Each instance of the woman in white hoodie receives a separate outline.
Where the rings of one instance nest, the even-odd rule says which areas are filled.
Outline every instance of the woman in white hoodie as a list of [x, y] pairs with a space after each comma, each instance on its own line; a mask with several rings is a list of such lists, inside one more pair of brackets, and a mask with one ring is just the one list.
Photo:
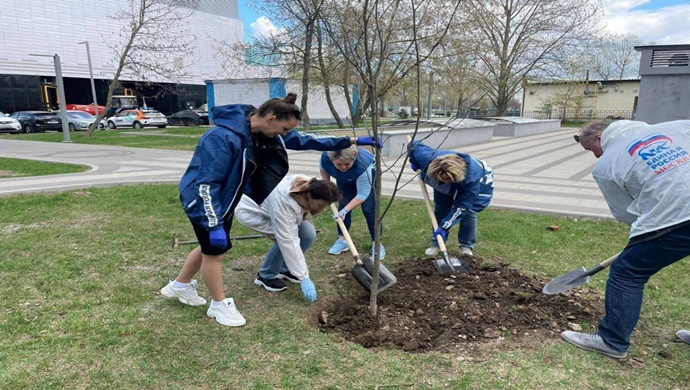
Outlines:
[[335, 183], [298, 174], [285, 177], [263, 202], [259, 206], [249, 196], [243, 196], [235, 211], [235, 216], [240, 223], [272, 238], [274, 243], [267, 253], [264, 263], [255, 280], [255, 284], [262, 286], [269, 291], [282, 291], [288, 287], [281, 279], [300, 284], [304, 297], [310, 301], [315, 301], [317, 297], [315, 286], [310, 278], [304, 253], [311, 245], [316, 236], [316, 230], [310, 217], [323, 211], [331, 203], [338, 201], [342, 196]]

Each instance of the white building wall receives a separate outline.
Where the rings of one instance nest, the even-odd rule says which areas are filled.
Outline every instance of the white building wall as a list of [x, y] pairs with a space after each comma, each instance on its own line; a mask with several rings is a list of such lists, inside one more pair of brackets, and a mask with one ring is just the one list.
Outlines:
[[[606, 82], [602, 87], [598, 87], [595, 81], [589, 84], [589, 90], [594, 92], [588, 95], [583, 104], [583, 109], [590, 108], [603, 111], [633, 110], [635, 99], [639, 94], [640, 80], [615, 80], [617, 81]], [[544, 101], [549, 99], [556, 95], [563, 94], [570, 89], [574, 91], [572, 96], [578, 95], [582, 95], [586, 87], [585, 83], [566, 85], [560, 83], [556, 83], [528, 84], [525, 88], [525, 94], [523, 104], [523, 109], [525, 112], [541, 110]]]
[[[333, 116], [327, 104], [324, 87], [319, 86], [309, 88], [309, 98], [307, 106], [308, 114], [311, 120], [333, 119]], [[340, 86], [331, 86], [331, 97], [336, 111], [343, 120], [350, 116], [349, 109], [345, 96]], [[288, 80], [286, 87], [287, 92], [294, 92], [298, 94], [298, 99], [297, 104], [300, 105], [300, 98], [302, 94], [302, 88], [301, 81], [297, 80]]]
[[231, 80], [213, 81], [215, 96], [215, 106], [234, 104], [249, 104], [257, 107], [270, 98], [269, 83], [268, 79], [251, 80]]
[[[214, 97], [208, 101], [213, 101], [215, 107], [230, 104], [250, 104], [257, 107], [270, 98], [270, 79], [263, 78], [261, 79], [230, 79], [209, 81], [213, 86]], [[326, 101], [324, 87], [310, 87], [307, 109], [311, 123], [332, 123], [334, 119]], [[331, 96], [337, 112], [343, 120], [347, 121], [350, 115], [346, 99], [341, 87], [333, 86], [331, 90]], [[297, 92], [297, 105], [301, 104], [302, 88], [300, 80], [287, 80], [285, 87], [286, 92]]]
[[[78, 45], [82, 41], [89, 41], [95, 79], [112, 79], [117, 66], [117, 59], [112, 53], [112, 45], [120, 41], [125, 20], [115, 20], [109, 16], [119, 13], [121, 7], [129, 5], [127, 0], [2, 0], [0, 8], [0, 74], [55, 76], [54, 67], [50, 58], [35, 57], [28, 54], [59, 54], [64, 77], [89, 78], [89, 72], [85, 45]], [[243, 23], [237, 19], [183, 9], [183, 14], [191, 13], [190, 17], [180, 21], [179, 25], [170, 28], [187, 28], [194, 37], [194, 52], [180, 53], [185, 71], [188, 75], [177, 82], [191, 84], [204, 84], [204, 80], [225, 77], [221, 65], [222, 61], [217, 56], [218, 41], [234, 42], [243, 40]], [[137, 76], [124, 74], [122, 80], [138, 80]]]

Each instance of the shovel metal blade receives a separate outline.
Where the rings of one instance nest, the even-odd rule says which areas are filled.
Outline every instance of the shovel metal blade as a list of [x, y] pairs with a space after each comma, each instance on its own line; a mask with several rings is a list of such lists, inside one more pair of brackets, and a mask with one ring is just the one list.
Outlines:
[[438, 260], [433, 260], [433, 262], [434, 266], [439, 274], [444, 275], [454, 273], [456, 272], [453, 266], [448, 264], [444, 259], [436, 259]]
[[590, 280], [586, 269], [583, 267], [560, 276], [553, 279], [545, 285], [542, 291], [544, 294], [551, 295], [560, 293], [568, 290], [588, 282]]
[[443, 259], [438, 259], [433, 262], [436, 269], [439, 273], [444, 275], [447, 274], [459, 272], [471, 272], [471, 269], [469, 265], [465, 260], [453, 257], [448, 256], [447, 252], [442, 252], [443, 255]]
[[[372, 290], [374, 270], [375, 270], [374, 261], [371, 257], [365, 257], [361, 259], [363, 266], [355, 265], [350, 272], [357, 282], [368, 291], [371, 292]], [[397, 282], [397, 278], [393, 274], [385, 265], [380, 263], [378, 285], [377, 292], [380, 293], [388, 288]]]

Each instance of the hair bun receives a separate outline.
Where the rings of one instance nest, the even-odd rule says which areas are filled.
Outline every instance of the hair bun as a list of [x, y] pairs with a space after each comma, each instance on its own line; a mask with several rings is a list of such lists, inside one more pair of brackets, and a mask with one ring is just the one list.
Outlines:
[[297, 99], [297, 94], [293, 92], [289, 92], [287, 96], [283, 99], [286, 103], [293, 104], [295, 104]]

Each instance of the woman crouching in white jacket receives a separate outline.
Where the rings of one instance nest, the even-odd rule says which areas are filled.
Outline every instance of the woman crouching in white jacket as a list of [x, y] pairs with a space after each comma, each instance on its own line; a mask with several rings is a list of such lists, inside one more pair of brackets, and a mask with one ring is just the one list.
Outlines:
[[314, 284], [310, 279], [304, 253], [310, 247], [316, 236], [316, 232], [311, 216], [322, 212], [329, 204], [338, 201], [342, 196], [335, 183], [298, 174], [286, 176], [264, 201], [261, 205], [257, 205], [249, 196], [243, 196], [235, 211], [235, 216], [240, 223], [254, 230], [267, 235], [274, 241], [254, 282], [272, 292], [285, 290], [287, 286], [281, 279], [300, 284], [304, 297], [310, 301], [315, 301], [317, 296]]

